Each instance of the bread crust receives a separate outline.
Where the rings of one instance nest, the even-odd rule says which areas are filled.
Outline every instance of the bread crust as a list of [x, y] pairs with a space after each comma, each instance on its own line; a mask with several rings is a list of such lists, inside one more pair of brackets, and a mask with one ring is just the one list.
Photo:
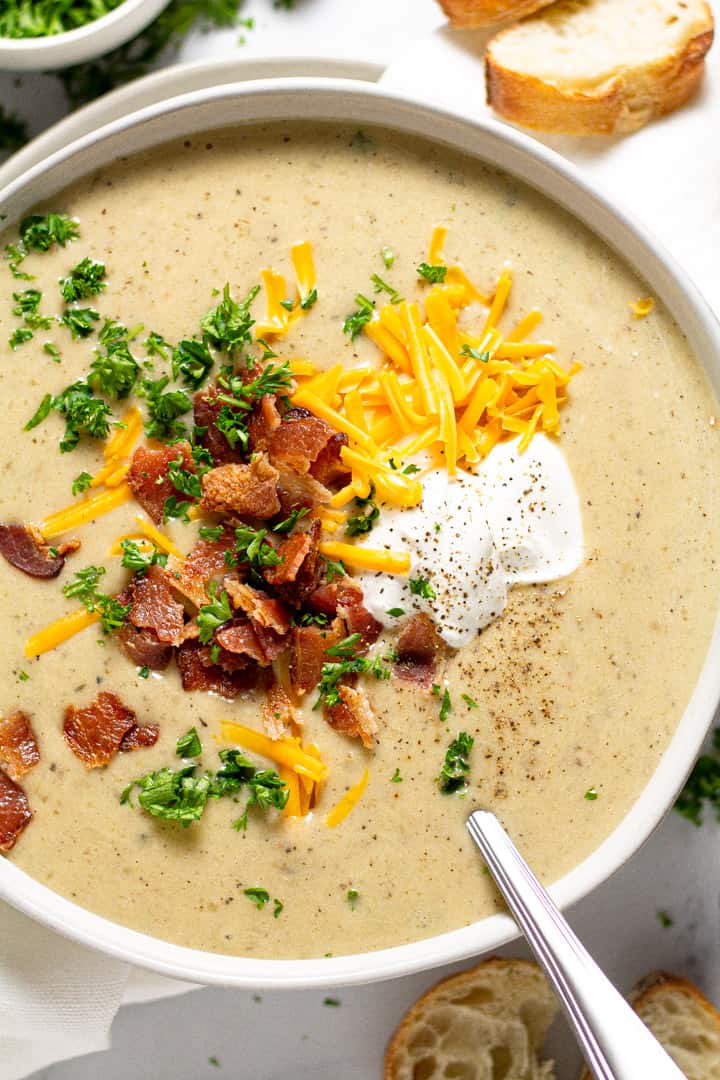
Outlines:
[[458, 28], [480, 28], [513, 19], [523, 18], [554, 2], [554, 0], [439, 0], [440, 3], [452, 26]]
[[682, 48], [649, 65], [623, 71], [588, 90], [559, 87], [548, 81], [505, 67], [497, 58], [496, 51], [505, 36], [513, 33], [513, 27], [501, 32], [489, 42], [485, 57], [487, 102], [498, 114], [515, 123], [541, 132], [574, 135], [604, 135], [625, 134], [635, 131], [653, 119], [671, 112], [686, 102], [698, 89], [704, 73], [704, 58], [713, 42], [713, 21], [710, 9], [705, 5], [709, 28], [689, 39]]
[[479, 974], [489, 974], [512, 970], [516, 972], [521, 971], [532, 978], [539, 977], [544, 983], [544, 977], [534, 962], [522, 959], [505, 959], [497, 957], [492, 957], [466, 971], [446, 977], [435, 984], [420, 997], [415, 1002], [406, 1013], [390, 1039], [386, 1049], [384, 1061], [383, 1080], [397, 1080], [397, 1068], [400, 1052], [418, 1019], [427, 1006], [442, 995], [444, 991], [450, 987], [460, 996], [464, 991], [472, 989], [475, 985]]

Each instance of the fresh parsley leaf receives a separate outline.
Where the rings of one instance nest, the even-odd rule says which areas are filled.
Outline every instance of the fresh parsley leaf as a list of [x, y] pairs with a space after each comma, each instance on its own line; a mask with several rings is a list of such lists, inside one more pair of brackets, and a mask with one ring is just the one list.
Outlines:
[[107, 288], [104, 279], [106, 271], [105, 265], [101, 262], [86, 257], [71, 270], [69, 275], [64, 278], [59, 279], [60, 293], [67, 304], [99, 294]]
[[373, 284], [375, 293], [379, 293], [384, 292], [388, 294], [390, 299], [391, 304], [396, 305], [402, 302], [403, 298], [395, 288], [383, 279], [377, 273], [371, 274], [371, 280]]
[[407, 475], [410, 476], [420, 472], [420, 468], [412, 463], [404, 467], [402, 470], [403, 475]]
[[123, 552], [121, 562], [122, 567], [133, 570], [136, 574], [143, 575], [151, 565], [166, 566], [168, 555], [152, 545], [152, 552], [144, 553], [136, 542], [130, 539], [121, 540], [121, 547]]
[[447, 272], [447, 267], [442, 265], [433, 265], [423, 262], [416, 268], [418, 275], [432, 284], [444, 283]]
[[42, 292], [35, 288], [30, 287], [25, 289], [20, 292], [13, 292], [13, 299], [17, 302], [13, 308], [13, 314], [20, 317], [37, 313], [42, 296]]
[[72, 494], [75, 496], [88, 490], [92, 481], [92, 476], [88, 472], [83, 471], [75, 478], [72, 484]]
[[447, 720], [448, 716], [452, 710], [451, 700], [448, 688], [446, 686], [441, 698], [441, 704], [439, 714], [439, 718], [441, 722], [445, 722]]
[[177, 459], [170, 462], [168, 466], [167, 475], [177, 491], [196, 499], [200, 499], [202, 495], [201, 480], [201, 475], [209, 470], [205, 467], [202, 471], [192, 472], [185, 468], [185, 459], [181, 452]]
[[268, 533], [268, 529], [261, 529], [255, 530], [248, 526], [241, 526], [235, 529], [237, 558], [241, 562], [248, 562], [253, 569], [260, 570], [264, 567], [271, 567], [277, 565], [283, 561], [283, 557], [275, 549], [266, 538]]
[[346, 522], [345, 529], [348, 536], [356, 537], [370, 533], [380, 516], [379, 506], [374, 502], [375, 487], [371, 483], [369, 495], [365, 498], [357, 496], [353, 501], [355, 505], [361, 512], [349, 517]]
[[296, 623], [301, 626], [305, 626], [316, 625], [322, 627], [327, 626], [330, 622], [328, 615], [323, 613], [307, 612], [300, 615], [300, 616]]
[[461, 347], [461, 355], [472, 358], [483, 363], [488, 363], [491, 357], [491, 353], [488, 351], [481, 351], [472, 347], [466, 343]]
[[187, 500], [178, 500], [176, 496], [172, 495], [165, 499], [163, 506], [163, 523], [171, 519], [178, 519], [187, 524], [190, 522], [189, 513], [192, 504]]
[[251, 342], [251, 329], [255, 322], [249, 313], [250, 306], [259, 291], [259, 286], [255, 286], [241, 302], [234, 301], [230, 294], [230, 285], [226, 283], [223, 290], [221, 302], [213, 309], [207, 312], [201, 321], [201, 329], [216, 348], [231, 354]]
[[337, 704], [342, 700], [339, 690], [342, 678], [346, 676], [362, 674], [371, 675], [379, 680], [388, 680], [391, 674], [390, 668], [385, 665], [380, 658], [353, 657], [346, 659], [324, 663], [322, 668], [321, 679], [317, 687], [318, 697], [313, 708], [318, 709], [324, 704], [330, 707]]
[[77, 221], [64, 213], [49, 213], [45, 215], [29, 215], [21, 221], [19, 230], [21, 243], [26, 252], [32, 250], [40, 252], [47, 252], [55, 243], [63, 247], [69, 242], [79, 237], [79, 230]]
[[178, 738], [176, 742], [176, 754], [180, 757], [187, 758], [200, 756], [202, 753], [202, 746], [196, 728], [193, 726], [183, 735]]
[[119, 5], [123, 0], [74, 0], [70, 3], [65, 0], [43, 0], [43, 2], [31, 2], [31, 0], [11, 0], [0, 7], [0, 36], [19, 39], [24, 38], [35, 38], [53, 35], [76, 29], [107, 14]]
[[184, 339], [173, 349], [171, 365], [173, 377], [181, 380], [184, 385], [194, 390], [199, 389], [206, 380], [214, 364], [214, 360], [205, 341], [192, 340]]
[[395, 618], [403, 616], [405, 614], [405, 610], [399, 607], [395, 607], [387, 610], [387, 614]]
[[366, 324], [370, 321], [373, 316], [375, 306], [374, 301], [359, 293], [354, 300], [358, 306], [357, 310], [346, 317], [342, 328], [344, 333], [349, 334], [352, 340], [354, 341]]
[[273, 903], [274, 906], [273, 911], [273, 917], [277, 919], [280, 915], [284, 908], [283, 902], [276, 898], [274, 898]]
[[355, 647], [361, 640], [361, 635], [358, 631], [349, 635], [333, 646], [327, 648], [325, 651], [327, 655], [335, 657], [348, 658], [355, 655]]
[[28, 673], [23, 670], [19, 670], [17, 676], [18, 680], [22, 682], [28, 681], [30, 677], [29, 677]]
[[36, 412], [24, 426], [23, 431], [29, 431], [36, 427], [45, 420], [53, 408], [53, 396], [47, 393], [43, 398]]
[[51, 407], [65, 417], [66, 429], [59, 446], [62, 453], [73, 451], [78, 444], [80, 436], [84, 433], [94, 438], [105, 439], [109, 432], [113, 414], [106, 402], [93, 396], [92, 388], [85, 382], [80, 380], [69, 386], [51, 401]]
[[149, 419], [145, 426], [147, 437], [167, 441], [186, 436], [185, 426], [177, 419], [192, 410], [192, 400], [181, 390], [163, 392], [170, 381], [168, 375], [155, 380], [145, 379], [140, 383], [138, 392], [147, 400]]
[[656, 914], [658, 921], [663, 928], [671, 928], [674, 924], [674, 919], [664, 910], [658, 910]]
[[347, 891], [347, 901], [351, 909], [351, 910], [355, 910], [359, 897], [359, 893], [356, 889], [352, 888]]
[[9, 347], [14, 351], [18, 348], [32, 339], [34, 335], [32, 330], [27, 327], [19, 327], [12, 333], [8, 340]]
[[148, 679], [150, 674], [150, 670], [148, 666], [144, 666], [139, 668], [137, 673], [140, 678], [144, 679]]
[[474, 744], [474, 738], [465, 732], [460, 732], [451, 742], [446, 753], [444, 762], [438, 780], [441, 792], [447, 794], [464, 791], [467, 786], [467, 774], [469, 770], [469, 756]]
[[395, 260], [395, 255], [392, 249], [388, 246], [384, 246], [381, 251], [382, 260], [386, 269], [391, 269]]
[[325, 558], [326, 572], [326, 580], [328, 584], [332, 583], [335, 577], [339, 577], [346, 576], [346, 571], [342, 561], [336, 561]]
[[105, 352], [97, 349], [95, 358], [91, 364], [88, 379], [89, 384], [109, 396], [114, 396], [120, 400], [126, 398], [134, 387], [139, 371], [139, 364], [129, 349], [127, 328], [115, 322], [106, 322], [100, 333], [100, 340]]
[[216, 630], [225, 623], [231, 620], [233, 616], [227, 592], [223, 590], [218, 597], [217, 592], [217, 582], [211, 582], [209, 589], [211, 599], [208, 604], [200, 607], [197, 618], [197, 622], [199, 630], [199, 640], [203, 644], [210, 642]]
[[300, 306], [302, 310], [310, 310], [318, 300], [318, 293], [317, 288], [312, 288], [301, 301]]
[[595, 801], [598, 797], [598, 793], [595, 787], [593, 786], [586, 791], [584, 798], [589, 801]]
[[213, 526], [201, 525], [199, 529], [199, 534], [202, 539], [215, 542], [220, 540], [224, 531], [224, 527], [221, 525]]
[[397, 766], [391, 779], [391, 783], [398, 783], [403, 782], [403, 778], [398, 767]]
[[104, 567], [91, 565], [82, 570], [75, 573], [73, 581], [66, 583], [63, 587], [63, 592], [66, 597], [78, 599], [83, 606], [91, 613], [99, 612], [100, 622], [103, 632], [107, 634], [123, 625], [129, 613], [131, 604], [123, 605], [116, 598], [100, 592], [97, 587], [100, 580], [106, 571]]
[[276, 533], [282, 533], [286, 534], [291, 532], [299, 520], [309, 513], [309, 509], [305, 506], [292, 510], [289, 516], [279, 523], [272, 526], [272, 531]]
[[61, 324], [67, 326], [70, 330], [72, 338], [75, 340], [87, 337], [93, 332], [94, 328], [93, 323], [97, 322], [100, 318], [99, 312], [92, 308], [68, 308], [63, 313], [60, 319]]
[[62, 363], [62, 357], [57, 347], [52, 342], [46, 342], [43, 346], [43, 351], [51, 357], [54, 363]]
[[338, 999], [329, 997], [323, 998], [323, 1005], [329, 1007], [340, 1007], [342, 1002]]
[[270, 896], [267, 890], [261, 887], [252, 887], [244, 890], [244, 895], [250, 899], [259, 910], [262, 910], [270, 900]]
[[434, 599], [437, 595], [434, 589], [428, 580], [422, 577], [410, 578], [408, 583], [410, 588], [411, 593], [425, 599]]
[[464, 701], [468, 708], [473, 709], [478, 707], [478, 703], [471, 697], [467, 693], [462, 693], [461, 696], [462, 700]]
[[148, 356], [159, 356], [162, 360], [167, 361], [173, 347], [166, 341], [162, 335], [154, 331], [151, 331], [144, 343]]

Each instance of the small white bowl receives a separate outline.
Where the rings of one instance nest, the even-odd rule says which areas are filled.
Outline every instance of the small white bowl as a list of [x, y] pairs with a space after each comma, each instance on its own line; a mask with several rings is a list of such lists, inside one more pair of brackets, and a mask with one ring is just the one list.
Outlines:
[[73, 30], [59, 34], [36, 38], [14, 38], [0, 37], [0, 69], [15, 71], [45, 71], [70, 66], [99, 56], [123, 44], [144, 29], [168, 4], [170, 0], [127, 0], [106, 15]]

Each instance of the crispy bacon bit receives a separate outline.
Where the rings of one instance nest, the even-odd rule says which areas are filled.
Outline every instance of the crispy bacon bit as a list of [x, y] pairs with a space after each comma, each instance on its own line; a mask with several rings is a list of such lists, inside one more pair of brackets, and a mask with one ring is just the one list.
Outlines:
[[32, 526], [21, 524], [1, 524], [0, 529], [0, 553], [13, 567], [34, 578], [47, 579], [56, 577], [61, 571], [64, 565], [64, 554], [74, 549], [64, 544], [65, 551], [61, 553], [58, 547], [58, 557], [52, 557], [40, 531]]
[[281, 422], [272, 433], [268, 447], [268, 454], [271, 461], [281, 468], [287, 468], [298, 474], [307, 473], [312, 465], [334, 436], [336, 431], [328, 424], [305, 409], [296, 407], [288, 410], [282, 417]]
[[434, 681], [437, 661], [444, 648], [443, 642], [429, 616], [424, 613], [418, 613], [413, 615], [403, 624], [397, 645], [398, 661], [395, 666], [395, 673], [401, 678], [428, 689]]
[[248, 656], [262, 667], [269, 666], [286, 647], [287, 643], [283, 636], [277, 634], [274, 630], [253, 624], [243, 616], [227, 624], [216, 632], [215, 639], [220, 646], [229, 653]]
[[294, 691], [301, 694], [306, 693], [317, 685], [321, 678], [323, 664], [337, 659], [327, 655], [326, 650], [337, 644], [347, 636], [345, 624], [340, 618], [336, 618], [328, 627], [321, 628], [316, 626], [295, 627], [292, 632], [290, 667], [291, 683]]
[[361, 587], [355, 580], [347, 575], [334, 578], [332, 582], [323, 584], [310, 595], [307, 601], [308, 607], [314, 611], [332, 617], [337, 614], [339, 605], [351, 606], [362, 603], [363, 596]]
[[150, 566], [144, 576], [135, 576], [131, 591], [132, 598], [129, 620], [137, 629], [152, 629], [157, 636], [158, 641], [164, 644], [176, 645], [180, 643], [184, 625], [184, 606], [173, 597], [166, 577], [159, 566]]
[[11, 778], [18, 780], [39, 762], [40, 758], [38, 744], [28, 716], [22, 711], [16, 711], [4, 720], [0, 720], [0, 763], [7, 771]]
[[262, 716], [265, 730], [269, 737], [275, 740], [282, 738], [290, 734], [294, 726], [301, 726], [301, 718], [284, 689], [275, 682], [266, 692], [265, 700], [262, 706]]
[[265, 395], [255, 407], [248, 426], [249, 441], [252, 451], [267, 451], [274, 433], [281, 423], [281, 418], [278, 411], [275, 397], [271, 395]]
[[165, 670], [168, 666], [172, 657], [172, 646], [160, 642], [155, 632], [150, 629], [138, 629], [127, 620], [122, 628], [116, 632], [116, 636], [124, 653], [135, 665], [157, 671]]
[[256, 457], [250, 464], [228, 464], [212, 469], [203, 476], [201, 482], [203, 495], [201, 504], [203, 509], [221, 513], [236, 513], [241, 516], [266, 520], [276, 515], [281, 509], [277, 491], [278, 472], [263, 455]]
[[361, 689], [346, 685], [341, 685], [337, 688], [342, 701], [332, 706], [323, 706], [324, 717], [334, 730], [350, 737], [359, 737], [367, 749], [372, 749], [374, 745], [374, 737], [379, 729], [378, 724], [365, 694]]
[[366, 608], [360, 602], [351, 604], [339, 604], [338, 613], [345, 621], [349, 635], [360, 633], [359, 645], [365, 650], [376, 641], [382, 631], [382, 626]]
[[311, 466], [310, 473], [319, 483], [327, 487], [340, 483], [344, 484], [350, 476], [350, 470], [342, 460], [341, 455], [342, 448], [348, 444], [348, 438], [346, 434], [338, 432], [333, 435]]
[[164, 570], [164, 577], [171, 588], [189, 599], [198, 608], [208, 603], [209, 597], [207, 586], [212, 579], [228, 569], [224, 551], [234, 549], [235, 540], [234, 533], [227, 529], [225, 536], [218, 541], [199, 540], [185, 559], [170, 555]]
[[20, 834], [33, 817], [26, 794], [20, 786], [0, 769], [0, 851], [6, 852], [11, 850]]
[[235, 699], [242, 691], [254, 688], [257, 682], [258, 673], [255, 665], [248, 665], [247, 657], [239, 657], [243, 662], [242, 668], [232, 671], [227, 671], [211, 661], [209, 648], [194, 641], [189, 641], [182, 644], [175, 655], [184, 690], [191, 691], [200, 690], [214, 692], [227, 699]]
[[253, 624], [270, 629], [281, 635], [288, 633], [291, 623], [290, 613], [283, 602], [245, 583], [226, 578], [224, 585], [233, 606], [243, 612], [249, 617]]
[[133, 455], [127, 479], [136, 499], [155, 523], [162, 523], [165, 500], [174, 495], [180, 499], [193, 501], [188, 495], [180, 496], [167, 475], [169, 464], [182, 456], [183, 460], [182, 468], [195, 473], [195, 467], [188, 442], [179, 442], [169, 446], [163, 446], [155, 448], [145, 445], [139, 446]]
[[280, 468], [277, 490], [283, 514], [289, 514], [295, 509], [303, 507], [311, 508], [329, 503], [331, 496], [331, 492], [309, 474], [296, 474], [292, 470]]
[[212, 385], [194, 395], [194, 422], [197, 427], [208, 428], [206, 432], [198, 437], [198, 442], [209, 451], [215, 463], [219, 465], [242, 461], [242, 446], [231, 447], [224, 433], [216, 427], [216, 423], [223, 405], [218, 399], [218, 389]]
[[300, 607], [305, 601], [318, 588], [321, 565], [319, 554], [321, 527], [319, 520], [313, 520], [306, 532], [297, 532], [282, 541], [277, 550], [282, 557], [282, 562], [263, 571], [266, 582], [277, 590], [286, 602], [295, 607]]
[[159, 726], [154, 724], [149, 724], [145, 725], [135, 725], [127, 731], [123, 737], [119, 748], [120, 752], [128, 752], [153, 746], [156, 743], [159, 736]]
[[95, 702], [81, 709], [71, 705], [66, 708], [63, 732], [65, 739], [73, 753], [89, 768], [107, 765], [119, 750], [126, 734], [137, 725], [135, 713], [124, 705], [114, 693], [102, 691]]

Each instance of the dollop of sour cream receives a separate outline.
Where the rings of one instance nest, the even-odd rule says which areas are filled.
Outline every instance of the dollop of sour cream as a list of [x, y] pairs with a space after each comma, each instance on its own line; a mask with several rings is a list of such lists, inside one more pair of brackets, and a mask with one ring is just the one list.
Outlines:
[[423, 477], [423, 502], [414, 508], [383, 508], [377, 525], [360, 543], [370, 548], [410, 551], [412, 568], [407, 576], [368, 571], [359, 576], [368, 610], [385, 626], [396, 626], [400, 611], [407, 615], [422, 610], [431, 615], [447, 645], [459, 649], [504, 611], [508, 588], [514, 584], [547, 582], [569, 575], [583, 560], [583, 536], [579, 501], [570, 470], [561, 450], [547, 436], [537, 434], [526, 451], [519, 453], [516, 440], [496, 445], [475, 474], [461, 473], [453, 480], [445, 470], [432, 470]]

